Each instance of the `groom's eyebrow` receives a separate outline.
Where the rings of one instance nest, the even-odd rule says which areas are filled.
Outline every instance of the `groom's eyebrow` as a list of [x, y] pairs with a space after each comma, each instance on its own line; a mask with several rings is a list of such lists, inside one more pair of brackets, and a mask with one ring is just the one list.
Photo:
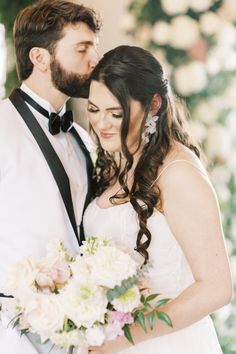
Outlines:
[[84, 45], [88, 45], [91, 46], [95, 45], [96, 42], [95, 41], [91, 41], [85, 40], [86, 41], [81, 41], [77, 43], [76, 42], [76, 46]]

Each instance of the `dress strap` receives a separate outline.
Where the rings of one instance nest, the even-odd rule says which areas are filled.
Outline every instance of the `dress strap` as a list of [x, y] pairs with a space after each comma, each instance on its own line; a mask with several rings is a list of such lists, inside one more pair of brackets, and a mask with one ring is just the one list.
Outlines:
[[203, 170], [200, 168], [195, 164], [187, 160], [181, 159], [177, 159], [179, 160], [174, 160], [167, 164], [160, 173], [152, 184], [151, 187], [153, 187], [153, 186], [158, 180], [163, 173], [172, 165], [176, 163], [184, 162], [191, 165], [197, 169], [202, 173], [203, 173]]

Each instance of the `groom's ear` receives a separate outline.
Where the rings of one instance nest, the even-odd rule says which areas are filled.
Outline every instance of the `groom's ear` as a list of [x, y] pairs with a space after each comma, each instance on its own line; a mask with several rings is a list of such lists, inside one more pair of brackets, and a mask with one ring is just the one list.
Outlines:
[[46, 72], [50, 67], [50, 55], [47, 49], [42, 48], [38, 47], [32, 47], [29, 53], [29, 57], [34, 67], [43, 72]]

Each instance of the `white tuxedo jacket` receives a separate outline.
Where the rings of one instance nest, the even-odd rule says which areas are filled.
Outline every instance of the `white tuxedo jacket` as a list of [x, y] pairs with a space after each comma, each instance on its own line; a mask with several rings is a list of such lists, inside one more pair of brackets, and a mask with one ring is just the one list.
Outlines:
[[[63, 240], [67, 249], [75, 253], [78, 249], [78, 243], [71, 225], [57, 185], [46, 161], [37, 143], [25, 123], [8, 98], [0, 103], [0, 293], [5, 280], [6, 272], [19, 260], [27, 256], [39, 257], [45, 255], [45, 245], [50, 241], [59, 239]], [[0, 354], [25, 354], [48, 353], [50, 349], [36, 344], [25, 336], [20, 337], [18, 332], [10, 328], [6, 329], [6, 319], [3, 318], [0, 328]], [[80, 170], [75, 170], [74, 182], [83, 177], [83, 186], [87, 187], [85, 159], [79, 147], [70, 133], [66, 133], [65, 139], [69, 140], [70, 148], [80, 156]], [[86, 191], [80, 196], [73, 199], [77, 220], [81, 217]], [[86, 133], [82, 128], [77, 126], [78, 131], [82, 139], [86, 139]], [[50, 354], [64, 352], [52, 350]], [[73, 157], [70, 163], [75, 164]], [[59, 139], [63, 139], [63, 134]]]

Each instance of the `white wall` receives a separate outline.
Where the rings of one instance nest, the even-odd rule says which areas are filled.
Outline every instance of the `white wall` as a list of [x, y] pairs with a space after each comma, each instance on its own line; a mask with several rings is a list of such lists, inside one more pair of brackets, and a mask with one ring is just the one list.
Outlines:
[[[100, 14], [102, 21], [103, 25], [100, 38], [100, 50], [101, 54], [116, 46], [120, 44], [130, 44], [133, 40], [127, 36], [121, 28], [122, 20], [125, 16], [127, 12], [126, 9], [131, 0], [81, 0], [81, 3], [86, 6], [93, 8], [96, 12]], [[80, 0], [77, 1], [80, 3]]]

